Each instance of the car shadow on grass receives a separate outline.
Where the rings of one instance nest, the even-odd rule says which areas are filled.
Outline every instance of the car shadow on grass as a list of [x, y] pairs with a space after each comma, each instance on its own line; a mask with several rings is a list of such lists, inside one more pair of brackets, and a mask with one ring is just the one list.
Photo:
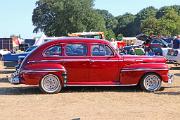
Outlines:
[[91, 87], [88, 86], [84, 87], [67, 87], [62, 89], [62, 93], [66, 93], [81, 92], [140, 92], [142, 91], [138, 88], [140, 87], [135, 86], [131, 87], [113, 87], [111, 86], [107, 87], [109, 86], [103, 87], [104, 86], [100, 87], [101, 86], [97, 87]]
[[177, 92], [157, 92], [154, 94], [161, 95], [170, 95], [179, 96], [180, 95], [180, 91], [175, 91]]
[[[85, 92], [143, 92], [138, 86], [124, 87], [116, 87], [108, 86], [110, 87], [105, 86], [107, 87], [67, 87], [63, 88], [60, 94], [66, 93], [70, 93]], [[20, 87], [18, 86], [16, 87], [4, 87], [0, 88], [0, 95], [27, 95], [40, 94], [44, 94], [40, 91], [39, 87], [35, 86]], [[173, 86], [169, 87], [161, 87], [160, 91], [158, 92], [154, 92], [155, 94], [162, 95], [166, 94], [173, 95], [177, 95], [180, 93], [174, 92], [175, 93], [171, 92], [164, 92], [163, 93], [164, 89], [175, 88], [180, 88], [180, 86]], [[7, 77], [5, 78], [0, 78], [0, 83], [8, 83], [8, 79]]]
[[0, 70], [0, 74], [10, 74], [15, 72], [15, 70], [14, 69], [10, 70], [2, 69], [4, 70]]
[[42, 94], [42, 93], [38, 87], [34, 87], [33, 85], [33, 87], [29, 86], [25, 87], [1, 87], [0, 90], [0, 95], [29, 95], [38, 94]]
[[180, 73], [176, 73], [173, 75], [177, 76], [180, 76]]
[[[86, 93], [105, 92], [133, 92], [131, 93], [135, 92], [139, 93], [143, 92], [142, 93], [144, 92], [136, 86], [132, 87], [67, 87], [62, 89], [61, 93], [58, 94], [69, 93], [84, 93], [82, 92]], [[44, 95], [39, 88], [40, 87], [34, 86], [29, 86], [25, 87], [4, 87], [0, 88], [0, 95], [34, 95], [39, 94]], [[154, 92], [154, 94], [159, 95], [180, 95], [180, 91], [176, 92], [164, 92], [163, 93], [164, 89], [168, 89], [168, 87], [163, 87], [159, 90], [161, 91]], [[180, 88], [180, 86], [174, 86], [173, 89], [174, 87], [176, 88]]]
[[178, 66], [174, 67], [171, 67], [170, 70], [180, 70], [180, 67]]
[[[91, 92], [143, 92], [137, 87], [65, 87], [67, 88], [63, 88], [60, 94], [67, 93], [77, 93], [88, 92], [86, 93]], [[34, 86], [29, 86], [25, 87], [4, 87], [0, 88], [0, 95], [28, 95], [39, 94], [43, 94], [39, 88], [40, 87]]]
[[8, 78], [0, 78], [0, 83], [8, 83], [8, 79], [7, 81]]
[[[180, 90], [180, 86], [172, 86], [168, 87], [163, 87], [159, 90], [161, 91], [154, 92], [154, 94], [161, 95], [174, 95], [175, 96], [180, 95]], [[176, 89], [176, 91], [164, 91], [167, 89]], [[179, 91], [177, 91], [178, 89]]]

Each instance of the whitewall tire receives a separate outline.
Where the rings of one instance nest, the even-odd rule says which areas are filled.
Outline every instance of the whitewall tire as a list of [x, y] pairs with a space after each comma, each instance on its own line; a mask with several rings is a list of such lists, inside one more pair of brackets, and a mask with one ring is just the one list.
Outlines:
[[41, 79], [40, 84], [39, 86], [43, 93], [54, 94], [55, 93], [59, 93], [61, 91], [62, 87], [61, 83], [59, 79], [56, 75], [52, 74], [47, 74], [49, 75], [46, 75]]

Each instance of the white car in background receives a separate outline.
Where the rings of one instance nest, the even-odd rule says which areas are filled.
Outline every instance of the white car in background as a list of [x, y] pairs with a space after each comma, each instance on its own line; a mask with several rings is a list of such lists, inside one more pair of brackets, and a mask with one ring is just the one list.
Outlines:
[[5, 49], [0, 49], [0, 59], [1, 59], [3, 55], [10, 53], [11, 52]]
[[176, 64], [180, 64], [180, 49], [170, 49], [169, 51], [168, 49], [167, 57], [165, 57], [169, 60], [167, 61], [178, 63]]
[[173, 48], [169, 50], [168, 51], [166, 58], [169, 60], [167, 61], [178, 63], [176, 64], [180, 64], [180, 38], [177, 38], [173, 40]]

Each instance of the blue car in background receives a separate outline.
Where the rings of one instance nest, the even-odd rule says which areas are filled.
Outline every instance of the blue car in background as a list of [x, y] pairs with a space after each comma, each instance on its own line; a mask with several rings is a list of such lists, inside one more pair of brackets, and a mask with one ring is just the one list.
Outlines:
[[3, 61], [9, 61], [18, 62], [19, 58], [22, 57], [20, 58], [25, 58], [30, 52], [34, 50], [37, 46], [33, 46], [29, 48], [25, 51], [26, 52], [15, 54], [17, 53], [10, 53], [3, 55], [3, 59], [2, 57]]

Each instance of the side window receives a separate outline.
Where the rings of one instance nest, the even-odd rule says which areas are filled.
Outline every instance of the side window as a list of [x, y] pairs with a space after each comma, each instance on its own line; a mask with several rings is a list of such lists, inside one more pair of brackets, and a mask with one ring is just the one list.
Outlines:
[[67, 56], [86, 56], [87, 54], [87, 46], [84, 44], [67, 44], [65, 48], [65, 52]]
[[113, 52], [107, 45], [95, 44], [97, 45], [92, 45], [91, 51], [91, 55], [94, 56], [113, 56]]
[[57, 46], [53, 46], [49, 48], [46, 50], [45, 49], [44, 55], [49, 56], [61, 56], [62, 54], [61, 50], [61, 46], [55, 45]]

